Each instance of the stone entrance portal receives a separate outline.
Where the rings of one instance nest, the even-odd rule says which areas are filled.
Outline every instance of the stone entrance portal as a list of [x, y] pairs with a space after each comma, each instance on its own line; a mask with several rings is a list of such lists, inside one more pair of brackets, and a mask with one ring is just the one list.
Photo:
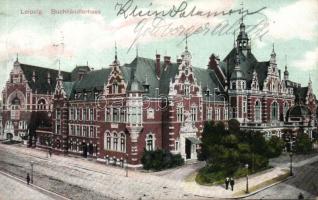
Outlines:
[[180, 152], [185, 161], [188, 160], [196, 160], [197, 158], [197, 145], [201, 143], [199, 139], [196, 134], [198, 130], [195, 126], [193, 122], [191, 121], [191, 117], [188, 111], [186, 114], [185, 112], [185, 121], [183, 125], [180, 130]]

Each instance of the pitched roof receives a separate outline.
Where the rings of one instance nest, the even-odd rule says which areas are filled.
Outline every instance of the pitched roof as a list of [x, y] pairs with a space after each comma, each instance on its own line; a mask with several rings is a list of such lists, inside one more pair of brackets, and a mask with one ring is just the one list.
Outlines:
[[75, 85], [74, 86], [74, 90], [77, 92], [83, 92], [83, 90], [90, 91], [95, 90], [103, 90], [104, 86], [108, 79], [108, 77], [111, 71], [111, 68], [102, 68], [104, 69], [94, 70], [87, 73], [81, 80], [77, 81]]
[[[263, 87], [264, 80], [266, 80], [269, 63], [269, 61], [261, 62], [257, 61], [257, 60], [254, 55], [250, 52], [247, 53], [246, 56], [241, 52], [243, 51], [239, 51], [240, 64], [240, 68], [244, 75], [247, 82], [247, 89], [249, 89], [252, 81], [254, 69], [257, 73], [260, 89], [264, 88]], [[220, 66], [226, 76], [230, 76], [234, 70], [235, 64], [236, 54], [236, 50], [237, 49], [233, 48], [228, 55], [224, 58], [222, 62], [220, 62]]]
[[298, 103], [305, 104], [307, 94], [308, 90], [308, 87], [293, 87], [295, 98], [295, 102]]
[[[58, 74], [58, 70], [47, 68], [30, 65], [20, 63], [20, 66], [23, 72], [26, 79], [27, 79], [28, 83], [32, 90], [33, 91], [37, 91], [37, 93], [41, 93], [54, 92], [56, 83], [56, 79]], [[70, 81], [71, 77], [69, 72], [61, 71], [63, 78], [63, 80], [68, 81]], [[48, 74], [50, 74], [50, 80], [51, 84], [49, 84], [48, 79]], [[35, 83], [33, 80], [33, 72], [35, 75]]]

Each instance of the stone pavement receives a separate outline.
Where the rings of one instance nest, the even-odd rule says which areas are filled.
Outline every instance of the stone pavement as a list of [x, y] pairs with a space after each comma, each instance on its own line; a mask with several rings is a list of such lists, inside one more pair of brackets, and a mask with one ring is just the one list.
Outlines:
[[31, 186], [17, 180], [11, 178], [0, 173], [0, 183], [4, 183], [6, 184], [1, 184], [0, 191], [0, 199], [4, 198], [7, 200], [31, 200], [29, 199], [36, 200], [41, 200], [45, 199], [47, 200], [51, 200], [55, 199], [49, 196], [38, 191]]
[[[15, 151], [19, 154], [23, 154], [38, 158], [55, 165], [59, 165], [73, 169], [79, 170], [79, 177], [83, 173], [89, 171], [93, 172], [87, 175], [92, 178], [99, 177], [103, 180], [107, 181], [108, 185], [103, 185], [97, 181], [90, 180], [92, 184], [82, 183], [90, 189], [95, 191], [107, 190], [106, 192], [114, 196], [131, 199], [135, 199], [138, 197], [144, 197], [141, 199], [165, 199], [168, 197], [171, 199], [180, 199], [198, 197], [232, 198], [234, 197], [245, 196], [246, 179], [242, 178], [237, 180], [233, 191], [225, 190], [224, 186], [202, 186], [197, 184], [193, 181], [186, 181], [181, 177], [187, 175], [180, 172], [175, 172], [177, 179], [169, 179], [164, 176], [157, 176], [156, 173], [145, 173], [133, 170], [129, 170], [128, 177], [125, 177], [125, 170], [121, 168], [108, 166], [104, 164], [98, 163], [82, 158], [77, 158], [60, 155], [53, 155], [52, 158], [47, 158], [47, 153], [41, 150], [35, 149], [31, 149], [24, 147], [20, 147], [16, 145], [4, 145], [0, 144], [0, 149], [8, 151]], [[270, 181], [274, 178], [288, 173], [284, 167], [276, 167], [253, 175], [249, 177], [249, 187], [252, 188], [263, 184], [267, 181]], [[63, 181], [72, 181], [72, 184], [81, 184], [81, 179], [77, 178], [73, 181], [64, 177]], [[318, 156], [301, 162], [300, 164], [305, 164], [318, 157]], [[190, 166], [185, 166], [175, 170], [187, 169]], [[54, 177], [59, 175], [54, 172], [50, 172]], [[41, 169], [40, 165], [37, 169]]]

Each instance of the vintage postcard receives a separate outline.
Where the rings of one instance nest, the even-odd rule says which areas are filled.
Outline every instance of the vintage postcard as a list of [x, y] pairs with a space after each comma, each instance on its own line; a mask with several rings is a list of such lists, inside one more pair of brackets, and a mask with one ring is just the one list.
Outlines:
[[318, 99], [318, 1], [313, 0], [77, 0], [0, 0], [0, 87], [0, 200], [81, 199], [226, 199], [315, 199], [318, 195]]

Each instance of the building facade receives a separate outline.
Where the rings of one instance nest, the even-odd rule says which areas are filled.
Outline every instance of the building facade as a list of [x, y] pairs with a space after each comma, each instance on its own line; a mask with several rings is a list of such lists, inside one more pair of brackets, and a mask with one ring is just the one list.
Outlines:
[[144, 150], [166, 149], [173, 153], [180, 153], [185, 160], [192, 160], [197, 159], [197, 153], [200, 149], [200, 140], [205, 122], [211, 120], [226, 122], [230, 119], [238, 119], [241, 129], [251, 129], [263, 132], [266, 136], [277, 135], [281, 137], [288, 130], [296, 131], [301, 129], [311, 136], [317, 127], [316, 115], [317, 109], [317, 102], [312, 90], [311, 80], [306, 88], [290, 80], [286, 65], [283, 78], [281, 72], [276, 63], [276, 55], [274, 47], [269, 57], [269, 61], [259, 62], [252, 53], [248, 36], [245, 31], [245, 26], [243, 21], [240, 26], [240, 31], [233, 49], [222, 61], [212, 53], [207, 68], [192, 67], [192, 56], [186, 44], [185, 49], [174, 63], [169, 56], [162, 57], [157, 53], [153, 59], [136, 56], [131, 63], [122, 65], [119, 60], [116, 49], [114, 60], [109, 67], [96, 70], [92, 69], [87, 66], [78, 66], [71, 72], [65, 72], [22, 64], [17, 60], [10, 75], [10, 79], [3, 90], [2, 133], [5, 137], [18, 140], [29, 131], [28, 135], [34, 139], [34, 145], [46, 148], [52, 148], [55, 153], [76, 154], [113, 164], [120, 165], [127, 161], [130, 166], [138, 167]]

